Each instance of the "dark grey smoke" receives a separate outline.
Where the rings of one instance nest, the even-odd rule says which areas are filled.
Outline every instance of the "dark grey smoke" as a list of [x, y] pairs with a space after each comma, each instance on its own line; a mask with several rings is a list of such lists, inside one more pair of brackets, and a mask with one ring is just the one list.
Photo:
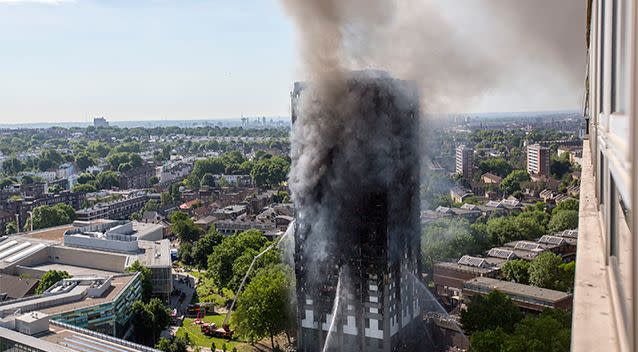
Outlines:
[[332, 82], [331, 87], [350, 69], [376, 68], [388, 71], [393, 77], [418, 81], [422, 94], [422, 108], [427, 112], [464, 111], [479, 107], [485, 99], [495, 105], [493, 96], [506, 96], [508, 100], [502, 102], [503, 111], [512, 106], [536, 108], [566, 106], [575, 108], [579, 106], [584, 76], [585, 48], [585, 2], [580, 0], [322, 0], [281, 0], [296, 25], [307, 80]]

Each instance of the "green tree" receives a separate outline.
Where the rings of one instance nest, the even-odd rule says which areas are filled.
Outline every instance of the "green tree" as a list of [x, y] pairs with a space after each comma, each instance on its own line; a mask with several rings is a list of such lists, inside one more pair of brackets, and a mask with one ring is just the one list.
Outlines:
[[286, 159], [280, 156], [276, 156], [271, 158], [259, 160], [253, 164], [250, 174], [255, 184], [260, 187], [267, 186], [275, 186], [286, 180], [290, 166], [290, 162]]
[[572, 168], [568, 153], [566, 153], [558, 157], [552, 156], [550, 163], [550, 174], [557, 179], [562, 179], [565, 174], [571, 172]]
[[5, 233], [8, 234], [14, 234], [18, 232], [19, 232], [19, 228], [16, 222], [14, 221], [8, 222], [5, 228]]
[[169, 339], [161, 337], [159, 341], [155, 347], [156, 349], [167, 352], [187, 352], [192, 343], [187, 332], [184, 336], [175, 336]]
[[578, 227], [578, 210], [562, 210], [555, 213], [552, 217], [548, 225], [548, 229], [550, 233], [554, 233], [565, 230], [574, 229]]
[[145, 266], [138, 260], [137, 260], [126, 269], [127, 272], [140, 272], [140, 279], [142, 290], [142, 298], [144, 302], [148, 302], [151, 298], [153, 290], [152, 279], [152, 273], [151, 269]]
[[96, 179], [97, 183], [97, 187], [100, 189], [110, 189], [114, 187], [119, 187], [119, 173], [112, 171], [103, 171], [97, 175]]
[[108, 144], [102, 142], [92, 141], [94, 142], [90, 142], [88, 146], [88, 150], [94, 157], [98, 158], [102, 158], [106, 157], [109, 153], [111, 148]]
[[558, 309], [543, 311], [538, 317], [530, 316], [527, 317], [517, 324], [514, 332], [503, 344], [502, 351], [507, 352], [562, 352], [570, 350], [570, 328], [571, 324], [567, 314]]
[[480, 233], [473, 233], [468, 222], [462, 219], [442, 218], [428, 224], [422, 233], [421, 248], [424, 267], [428, 270], [432, 268], [434, 261], [449, 258], [458, 258], [465, 254], [481, 252], [487, 248], [487, 244], [486, 239], [480, 236]]
[[171, 226], [172, 230], [182, 242], [192, 242], [196, 240], [200, 237], [202, 231], [193, 221], [188, 215], [182, 212], [178, 211], [172, 213], [170, 217]]
[[503, 179], [500, 185], [502, 192], [507, 195], [510, 195], [517, 191], [521, 191], [520, 184], [523, 182], [530, 180], [529, 176], [525, 170], [514, 170]]
[[509, 297], [498, 291], [491, 291], [487, 296], [476, 295], [472, 296], [466, 310], [461, 312], [460, 322], [464, 330], [469, 333], [473, 333], [477, 331], [490, 330], [500, 328], [509, 333], [513, 331], [515, 324], [519, 322], [523, 317], [522, 313]]
[[196, 266], [202, 269], [206, 269], [208, 262], [208, 256], [213, 253], [214, 248], [222, 242], [225, 237], [222, 235], [213, 228], [211, 230], [197, 241], [192, 248], [192, 260]]
[[161, 300], [154, 298], [147, 303], [139, 300], [134, 302], [131, 308], [131, 314], [132, 324], [135, 330], [135, 335], [143, 342], [152, 346], [163, 329], [169, 325], [171, 320], [170, 313], [168, 309]]
[[501, 269], [503, 277], [508, 281], [512, 281], [523, 284], [529, 284], [529, 267], [530, 265], [528, 261], [517, 259], [513, 259], [515, 260], [510, 260], [503, 265]]
[[471, 335], [470, 338], [471, 351], [476, 352], [498, 352], [502, 351], [502, 348], [505, 343], [510, 337], [507, 333], [504, 332], [502, 328], [498, 327], [497, 329], [491, 330], [478, 331]]
[[215, 179], [214, 175], [210, 173], [206, 173], [201, 179], [200, 184], [201, 186], [205, 186], [214, 187], [215, 185]]
[[77, 156], [75, 160], [76, 165], [77, 165], [80, 170], [85, 170], [89, 167], [95, 165], [95, 162], [93, 158], [88, 153], [84, 152]]
[[60, 192], [64, 191], [64, 187], [63, 187], [59, 184], [54, 184], [54, 185], [48, 188], [48, 192], [54, 194], [60, 193]]
[[253, 343], [266, 337], [270, 337], [272, 348], [275, 349], [274, 336], [288, 329], [293, 318], [290, 309], [289, 299], [292, 285], [291, 274], [284, 266], [280, 265], [261, 270], [246, 287], [239, 297], [236, 311], [232, 318], [238, 335]]
[[529, 267], [529, 281], [531, 285], [549, 289], [559, 290], [563, 290], [565, 289], [563, 281], [564, 277], [563, 270], [559, 267], [562, 263], [561, 257], [551, 252], [543, 252], [532, 261]]
[[522, 217], [516, 216], [511, 216], [492, 218], [488, 220], [486, 229], [490, 243], [494, 246], [499, 246], [511, 241], [520, 240], [531, 240], [539, 237], [545, 234], [545, 228], [542, 224], [538, 222], [534, 216], [524, 215]]
[[[255, 253], [263, 248], [269, 243], [260, 231], [254, 230], [249, 230], [230, 237], [225, 237], [219, 245], [215, 246], [213, 252], [208, 258], [208, 272], [216, 286], [220, 288], [227, 288], [233, 290], [237, 288], [232, 286], [233, 278], [239, 276], [244, 275], [245, 272], [237, 272], [233, 270], [245, 266], [241, 265], [235, 266], [235, 262], [247, 251], [252, 249]], [[259, 268], [258, 264], [255, 270]]]
[[153, 186], [159, 183], [159, 178], [157, 176], [153, 176], [149, 178], [149, 183], [152, 187]]
[[557, 204], [552, 210], [552, 214], [554, 215], [561, 211], [568, 210], [578, 211], [579, 209], [579, 202], [577, 199], [569, 198]]
[[92, 181], [95, 181], [95, 175], [91, 174], [93, 173], [84, 172], [79, 175], [77, 181], [80, 184], [88, 184]]
[[18, 159], [14, 157], [13, 157], [6, 160], [2, 163], [2, 167], [3, 171], [7, 173], [9, 175], [15, 175], [24, 170], [25, 167], [23, 163]]
[[481, 174], [490, 173], [495, 174], [501, 177], [505, 177], [511, 173], [512, 169], [511, 165], [503, 158], [492, 158], [480, 161], [478, 164]]
[[63, 203], [60, 203], [53, 206], [42, 205], [33, 209], [32, 216], [28, 219], [29, 225], [29, 229], [32, 221], [34, 230], [58, 226], [68, 224], [74, 221], [76, 216], [75, 211], [71, 206]]
[[36, 288], [36, 294], [41, 294], [61, 280], [71, 278], [71, 276], [68, 272], [64, 271], [53, 270], [49, 270], [40, 278], [38, 286]]
[[92, 184], [77, 184], [72, 188], [73, 192], [88, 192], [86, 193], [96, 192], [97, 190], [97, 188]]
[[181, 262], [186, 265], [193, 265], [194, 263], [193, 256], [192, 251], [193, 253], [193, 244], [189, 242], [183, 242], [185, 243], [180, 243], [180, 245], [178, 249], [178, 257]]

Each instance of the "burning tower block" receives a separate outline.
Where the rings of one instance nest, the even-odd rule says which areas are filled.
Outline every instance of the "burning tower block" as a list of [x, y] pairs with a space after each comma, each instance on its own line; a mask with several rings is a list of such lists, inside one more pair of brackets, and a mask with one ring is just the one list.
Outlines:
[[[313, 93], [312, 84], [296, 83], [292, 94], [293, 120], [293, 168], [291, 176], [291, 187], [296, 208], [295, 263], [299, 335], [298, 351], [423, 351], [421, 325], [421, 309], [417, 295], [420, 260], [419, 185], [419, 120], [418, 93], [414, 82], [397, 80], [375, 71], [353, 72], [344, 82], [338, 101], [327, 103]], [[329, 135], [319, 135], [308, 132], [317, 126]], [[312, 162], [303, 162], [302, 157], [310, 157]], [[310, 166], [313, 170], [299, 170]]]

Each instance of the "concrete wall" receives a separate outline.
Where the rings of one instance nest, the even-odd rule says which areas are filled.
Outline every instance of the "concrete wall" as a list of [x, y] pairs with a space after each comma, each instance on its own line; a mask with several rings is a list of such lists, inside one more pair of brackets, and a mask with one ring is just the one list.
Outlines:
[[116, 272], [124, 272], [126, 264], [127, 256], [113, 253], [103, 253], [95, 251], [88, 251], [75, 248], [57, 247], [50, 247], [52, 252], [50, 261], [54, 263], [64, 264], [91, 268], [100, 270]]
[[139, 250], [137, 241], [126, 241], [103, 239], [98, 239], [90, 237], [86, 237], [75, 235], [64, 236], [64, 242], [65, 246], [73, 246], [91, 249], [105, 250], [123, 252], [136, 252]]

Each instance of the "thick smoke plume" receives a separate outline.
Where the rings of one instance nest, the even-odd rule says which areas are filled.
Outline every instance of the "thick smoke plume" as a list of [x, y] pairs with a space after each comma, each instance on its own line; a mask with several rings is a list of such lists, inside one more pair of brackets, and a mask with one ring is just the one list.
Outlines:
[[[306, 81], [324, 81], [324, 86], [334, 87], [348, 70], [371, 68], [386, 70], [394, 77], [418, 81], [422, 95], [422, 108], [428, 112], [463, 112], [475, 108], [483, 108], [484, 99], [491, 103], [487, 108], [503, 111], [528, 107], [534, 109], [561, 107], [579, 108], [584, 77], [585, 49], [585, 1], [578, 0], [359, 0], [281, 0], [296, 25]], [[500, 97], [504, 97], [500, 106], [494, 102]]]

